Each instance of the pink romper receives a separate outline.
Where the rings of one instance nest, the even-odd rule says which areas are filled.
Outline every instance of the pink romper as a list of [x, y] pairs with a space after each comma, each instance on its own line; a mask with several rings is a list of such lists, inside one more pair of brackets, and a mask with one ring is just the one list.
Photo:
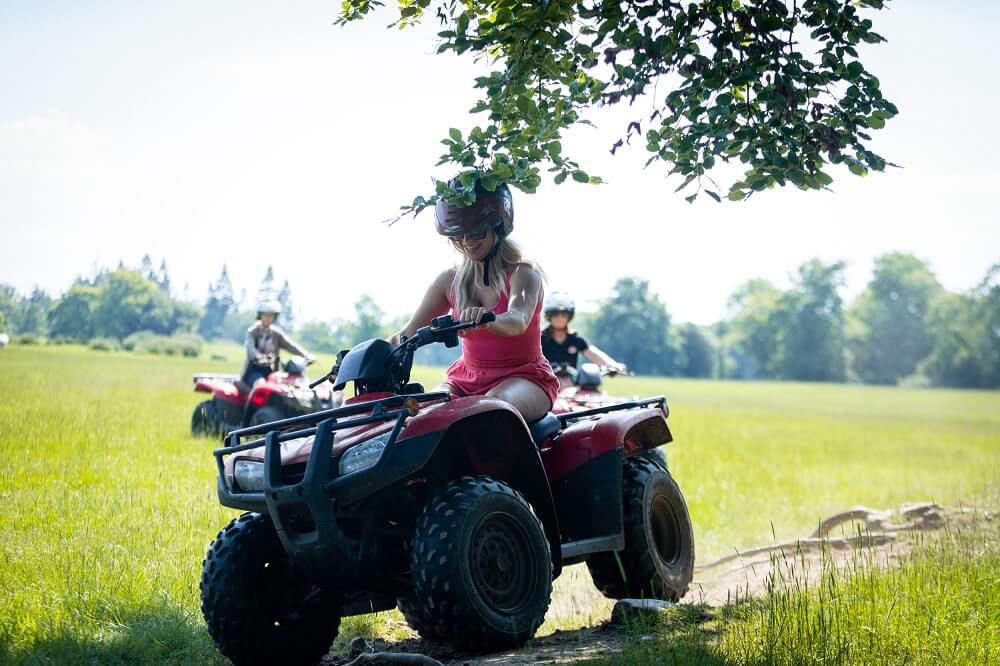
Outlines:
[[[446, 381], [458, 396], [484, 395], [505, 380], [514, 377], [522, 377], [538, 385], [553, 403], [560, 388], [559, 382], [541, 349], [540, 320], [542, 304], [540, 299], [525, 332], [517, 336], [501, 336], [485, 329], [474, 329], [462, 339], [463, 355], [447, 369]], [[507, 293], [501, 293], [499, 301], [492, 311], [499, 315], [507, 312], [511, 275], [514, 269], [508, 269], [506, 277]], [[454, 294], [452, 288], [448, 294], [449, 305], [454, 309]]]

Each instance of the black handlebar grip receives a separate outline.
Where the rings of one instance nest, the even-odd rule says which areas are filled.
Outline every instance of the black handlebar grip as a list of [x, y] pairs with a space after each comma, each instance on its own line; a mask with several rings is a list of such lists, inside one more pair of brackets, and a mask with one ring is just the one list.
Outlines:
[[315, 381], [314, 381], [309, 384], [309, 388], [312, 389], [316, 388], [319, 385], [327, 381], [331, 377], [327, 375]]
[[493, 322], [496, 320], [496, 314], [490, 311], [484, 314], [479, 321], [478, 325], [481, 325]]

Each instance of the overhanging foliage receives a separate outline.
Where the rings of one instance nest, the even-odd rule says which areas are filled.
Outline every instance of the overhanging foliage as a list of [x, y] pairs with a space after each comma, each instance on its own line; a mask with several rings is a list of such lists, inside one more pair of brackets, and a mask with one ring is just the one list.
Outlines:
[[[639, 112], [610, 146], [612, 154], [635, 139], [651, 153], [648, 164], [659, 161], [684, 180], [676, 190], [695, 189], [687, 198], [691, 202], [703, 191], [718, 202], [723, 196], [737, 202], [765, 189], [790, 183], [804, 190], [824, 189], [832, 183], [829, 164], [841, 164], [860, 177], [889, 163], [870, 149], [871, 130], [882, 128], [898, 109], [882, 95], [879, 81], [861, 62], [857, 47], [885, 41], [864, 11], [883, 9], [888, 0], [397, 0], [398, 18], [392, 25], [406, 27], [432, 15], [440, 24], [438, 52], [470, 53], [494, 64], [496, 69], [474, 81], [484, 96], [470, 112], [485, 115], [485, 121], [466, 132], [451, 127], [440, 162], [485, 172], [484, 186], [490, 189], [503, 181], [531, 193], [540, 185], [542, 170], [552, 173], [555, 181], [601, 182], [572, 158], [561, 142], [565, 129], [589, 121], [582, 116], [588, 108], [649, 99], [653, 110]], [[433, 194], [417, 197], [403, 212], [415, 214], [442, 196], [455, 203], [472, 200], [472, 186], [468, 179], [455, 189], [439, 181]], [[362, 19], [383, 3], [373, 0], [343, 0], [339, 24]], [[743, 175], [720, 188], [708, 175], [724, 162], [742, 163]]]

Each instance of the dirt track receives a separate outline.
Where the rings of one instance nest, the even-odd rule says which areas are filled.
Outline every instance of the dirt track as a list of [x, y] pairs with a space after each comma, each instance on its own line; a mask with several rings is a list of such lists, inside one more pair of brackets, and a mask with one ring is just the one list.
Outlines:
[[[856, 507], [822, 521], [817, 531], [808, 537], [794, 541], [751, 549], [696, 567], [694, 580], [688, 593], [681, 603], [720, 606], [743, 598], [765, 594], [777, 569], [800, 580], [816, 581], [823, 569], [824, 560], [843, 566], [850, 562], [860, 547], [878, 566], [891, 566], [911, 549], [911, 540], [898, 538], [902, 533], [937, 529], [949, 523], [968, 522], [977, 510], [959, 509], [946, 510], [929, 503], [903, 505], [898, 511], [882, 511]], [[522, 649], [486, 655], [461, 654], [444, 645], [426, 642], [415, 638], [393, 643], [378, 642], [373, 648], [378, 651], [427, 655], [449, 666], [481, 664], [511, 666], [534, 664], [568, 664], [615, 654], [621, 651], [626, 641], [625, 631], [608, 623], [613, 602], [605, 599], [591, 586], [585, 564], [567, 568], [556, 584], [548, 617], [580, 617], [582, 628], [558, 631], [535, 639]], [[323, 664], [341, 666], [351, 661], [347, 657], [330, 658]], [[991, 514], [978, 512], [990, 519]]]

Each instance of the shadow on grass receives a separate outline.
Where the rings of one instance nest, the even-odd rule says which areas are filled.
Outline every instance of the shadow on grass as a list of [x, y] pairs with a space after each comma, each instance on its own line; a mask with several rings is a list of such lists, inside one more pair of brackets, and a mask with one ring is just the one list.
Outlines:
[[715, 639], [721, 632], [725, 621], [719, 609], [702, 604], [683, 604], [670, 609], [656, 616], [644, 616], [626, 623], [620, 631], [624, 632], [622, 648], [616, 654], [584, 662], [588, 666], [607, 665], [633, 665], [637, 666], [671, 664], [683, 665], [728, 666], [737, 662], [720, 653], [715, 646]]
[[168, 606], [159, 606], [146, 608], [96, 624], [92, 634], [87, 635], [77, 628], [55, 629], [50, 636], [42, 636], [33, 642], [15, 646], [0, 644], [0, 663], [22, 665], [47, 664], [98, 664], [105, 665], [166, 664], [224, 664], [228, 663], [216, 650], [199, 615], [184, 612]]
[[[481, 664], [485, 666], [525, 666], [529, 664], [548, 663], [587, 665], [699, 664], [713, 666], [727, 666], [736, 663], [719, 655], [713, 647], [713, 640], [720, 630], [721, 620], [717, 610], [703, 605], [681, 605], [652, 619], [634, 620], [622, 625], [607, 624], [570, 630], [558, 630], [551, 634], [533, 639], [520, 649], [496, 653], [466, 652], [456, 650], [448, 644], [414, 639], [399, 641], [375, 641], [374, 649], [379, 651], [423, 654], [447, 664]], [[344, 650], [324, 659], [325, 666], [339, 666], [349, 661]]]

